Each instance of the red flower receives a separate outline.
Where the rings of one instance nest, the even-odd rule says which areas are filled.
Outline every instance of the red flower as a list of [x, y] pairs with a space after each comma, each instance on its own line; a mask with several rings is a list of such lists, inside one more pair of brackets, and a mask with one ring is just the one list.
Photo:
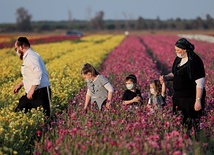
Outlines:
[[75, 112], [71, 114], [71, 118], [74, 120], [76, 120], [76, 113]]
[[117, 146], [119, 144], [115, 141], [111, 141], [110, 144], [112, 146]]
[[37, 130], [36, 133], [37, 136], [40, 137], [42, 133], [41, 130]]
[[47, 152], [53, 145], [53, 143], [51, 141], [47, 140], [46, 145]]

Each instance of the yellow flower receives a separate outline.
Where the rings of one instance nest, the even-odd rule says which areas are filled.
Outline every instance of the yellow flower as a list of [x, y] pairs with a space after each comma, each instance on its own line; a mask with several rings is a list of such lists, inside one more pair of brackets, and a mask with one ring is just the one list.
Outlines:
[[[96, 69], [100, 65], [108, 54], [123, 40], [124, 36], [122, 35], [95, 35], [81, 38], [80, 42], [63, 41], [63, 42], [45, 44], [37, 45], [32, 45], [32, 48], [41, 55], [46, 65], [47, 70], [49, 74], [51, 84], [52, 94], [52, 101], [51, 108], [59, 108], [64, 107], [68, 104], [68, 100], [73, 98], [77, 94], [79, 90], [85, 86], [85, 83], [82, 78], [80, 74], [81, 69], [83, 65], [87, 62], [91, 63]], [[5, 140], [5, 149], [15, 147], [14, 145], [15, 143], [17, 148], [18, 148], [29, 142], [29, 137], [39, 128], [41, 123], [44, 122], [43, 108], [33, 109], [32, 108], [31, 113], [26, 114], [22, 112], [17, 113], [13, 112], [14, 108], [18, 105], [18, 100], [24, 92], [23, 88], [18, 95], [14, 95], [12, 92], [13, 87], [22, 80], [20, 76], [20, 68], [17, 66], [21, 66], [22, 61], [17, 61], [17, 56], [12, 49], [0, 49], [0, 55], [2, 59], [0, 66], [0, 83], [2, 87], [0, 91], [1, 104], [0, 107], [0, 124], [2, 125], [0, 128], [0, 136]]]

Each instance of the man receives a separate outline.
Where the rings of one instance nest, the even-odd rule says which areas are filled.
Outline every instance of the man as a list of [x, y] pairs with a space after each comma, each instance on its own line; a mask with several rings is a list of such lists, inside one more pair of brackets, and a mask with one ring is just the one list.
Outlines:
[[15, 49], [14, 49], [20, 57], [21, 60], [23, 60], [23, 63], [21, 67], [21, 73], [23, 77], [23, 80], [18, 84], [14, 87], [13, 91], [16, 95], [17, 94], [22, 86], [24, 86], [24, 87], [26, 94], [22, 96], [19, 100], [19, 103], [15, 110], [15, 112], [22, 111], [23, 109], [26, 113], [27, 112], [33, 108], [36, 108], [42, 106], [44, 110], [46, 116], [50, 116], [50, 103], [51, 93], [50, 84], [47, 72], [43, 61], [39, 54], [34, 51], [33, 50], [30, 46], [30, 44], [27, 38], [25, 37], [19, 37], [15, 43]]

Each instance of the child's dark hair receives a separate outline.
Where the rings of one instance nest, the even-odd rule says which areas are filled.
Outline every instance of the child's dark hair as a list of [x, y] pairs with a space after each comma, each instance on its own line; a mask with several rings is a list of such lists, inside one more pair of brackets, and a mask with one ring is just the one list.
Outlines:
[[126, 81], [130, 80], [134, 83], [136, 84], [137, 82], [137, 77], [135, 75], [131, 74], [126, 77]]
[[154, 80], [150, 82], [150, 84], [154, 84], [156, 88], [157, 94], [161, 94], [162, 88], [162, 84], [161, 86], [160, 80]]
[[96, 76], [100, 74], [91, 64], [87, 63], [85, 64], [84, 65], [81, 71], [81, 74], [87, 74], [88, 72], [92, 73], [92, 76]]

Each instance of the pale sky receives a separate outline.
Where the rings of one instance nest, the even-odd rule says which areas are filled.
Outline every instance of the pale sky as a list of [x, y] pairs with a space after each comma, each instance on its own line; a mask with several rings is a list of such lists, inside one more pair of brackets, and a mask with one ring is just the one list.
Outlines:
[[0, 23], [16, 23], [16, 10], [21, 7], [24, 7], [32, 17], [32, 21], [49, 20], [53, 21], [68, 20], [69, 18], [69, 10], [73, 19], [87, 20], [95, 16], [96, 12], [100, 11], [104, 11], [104, 19], [136, 19], [140, 16], [146, 19], [155, 19], [158, 17], [162, 20], [181, 18], [182, 19], [194, 19], [198, 17], [205, 19], [207, 14], [214, 18], [214, 0], [0, 0]]

